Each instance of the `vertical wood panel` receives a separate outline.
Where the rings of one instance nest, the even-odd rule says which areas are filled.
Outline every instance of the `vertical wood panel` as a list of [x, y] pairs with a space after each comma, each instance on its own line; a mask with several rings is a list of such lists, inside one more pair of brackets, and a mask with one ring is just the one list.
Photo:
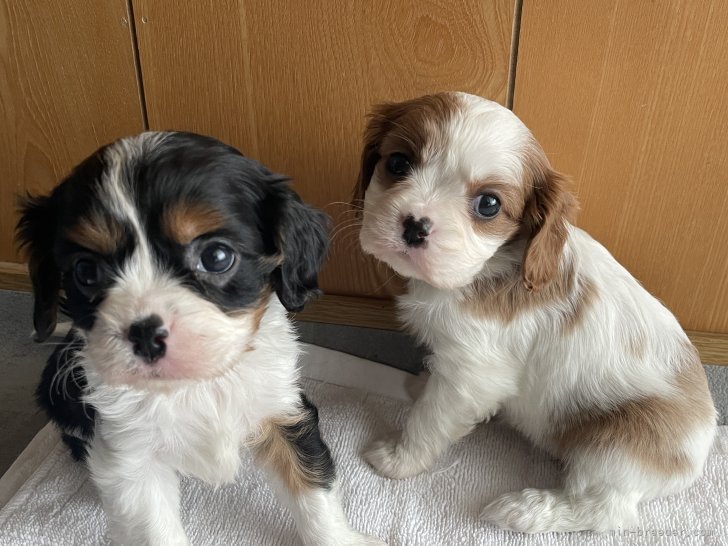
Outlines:
[[26, 191], [45, 192], [54, 186], [73, 166], [99, 146], [118, 137], [140, 131], [142, 124], [125, 0], [55, 0], [51, 2], [5, 0], [0, 3], [0, 169], [0, 261], [18, 261], [13, 242], [16, 196]]
[[684, 327], [694, 330], [728, 332], [728, 179], [728, 39], [728, 4], [719, 0], [701, 2], [674, 0], [662, 2], [635, 2], [631, 0], [611, 0], [603, 2], [524, 0], [515, 91], [514, 109], [541, 142], [556, 168], [573, 176], [582, 207], [578, 223], [604, 244], [651, 291], [676, 313]]
[[422, 1], [348, 0], [339, 2], [308, 0], [176, 2], [172, 0], [134, 0], [135, 12], [150, 125], [154, 129], [186, 129], [210, 134], [239, 147], [243, 152], [294, 178], [294, 187], [308, 201], [326, 210], [338, 223], [331, 255], [320, 282], [329, 294], [384, 296], [398, 289], [390, 271], [362, 258], [346, 207], [335, 202], [348, 201], [357, 172], [365, 113], [373, 102], [399, 100], [434, 91], [453, 90], [471, 91], [504, 103], [506, 91], [513, 6], [513, 0]]

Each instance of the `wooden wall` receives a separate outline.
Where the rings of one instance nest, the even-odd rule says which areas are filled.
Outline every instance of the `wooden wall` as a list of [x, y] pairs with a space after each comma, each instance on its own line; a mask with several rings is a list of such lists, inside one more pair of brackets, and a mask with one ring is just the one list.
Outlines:
[[55, 0], [51, 2], [0, 0], [0, 150], [0, 262], [20, 262], [14, 246], [13, 235], [17, 217], [15, 212], [17, 196], [26, 192], [47, 192], [76, 164], [100, 146], [118, 137], [140, 131], [143, 127], [131, 40], [126, 0]]
[[361, 256], [352, 216], [346, 206], [356, 179], [365, 114], [372, 103], [409, 98], [435, 90], [466, 90], [505, 103], [513, 16], [513, 0], [469, 0], [457, 2], [457, 8], [447, 0], [429, 1], [347, 0], [271, 1], [261, 2], [226, 0], [214, 4], [168, 0], [134, 0], [142, 70], [151, 129], [185, 129], [211, 134], [229, 142], [274, 169], [294, 177], [294, 187], [308, 201], [324, 209], [337, 222], [331, 255], [321, 278], [321, 286], [332, 295], [385, 296], [399, 290], [391, 271]]
[[582, 206], [578, 223], [600, 241], [653, 293], [675, 312], [685, 329], [728, 333], [728, 109], [728, 4], [719, 0], [646, 2], [627, 0], [605, 0], [601, 2], [528, 0], [523, 3], [514, 103], [514, 109], [541, 142], [556, 168], [571, 175]]
[[[346, 205], [357, 173], [361, 134], [370, 104], [444, 90], [466, 90], [504, 103], [511, 92], [516, 113], [530, 126], [558, 169], [571, 175], [583, 208], [578, 223], [606, 245], [626, 267], [675, 312], [686, 329], [722, 334], [720, 343], [728, 361], [728, 229], [728, 101], [728, 5], [720, 1], [666, 0], [662, 2], [550, 0], [405, 0], [213, 1], [135, 0], [28, 2], [0, 0], [0, 121], [0, 247], [0, 273], [24, 274], [12, 242], [15, 194], [49, 189], [75, 164], [102, 143], [143, 129], [147, 114], [149, 129], [184, 129], [215, 135], [295, 180], [293, 185], [305, 199], [324, 209], [336, 222], [332, 253], [322, 277], [322, 287], [336, 299], [325, 300], [324, 320], [395, 327], [390, 304], [381, 301], [402, 288], [390, 270], [362, 257], [356, 239], [356, 223]], [[520, 5], [519, 51], [512, 56], [514, 13]], [[514, 82], [509, 89], [509, 70], [515, 63]]]

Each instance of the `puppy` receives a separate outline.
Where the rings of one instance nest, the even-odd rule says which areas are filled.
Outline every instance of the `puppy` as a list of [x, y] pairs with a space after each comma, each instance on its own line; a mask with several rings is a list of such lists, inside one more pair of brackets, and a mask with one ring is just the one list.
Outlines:
[[399, 298], [400, 318], [433, 352], [427, 364], [432, 374], [421, 398], [415, 403], [400, 438], [375, 442], [364, 457], [384, 477], [405, 478], [427, 470], [449, 445], [497, 413], [537, 444], [564, 460], [566, 472], [563, 490], [526, 490], [504, 494], [483, 508], [482, 518], [504, 528], [527, 532], [605, 530], [635, 524], [639, 502], [685, 489], [700, 475], [714, 436], [717, 418], [698, 355], [673, 315], [643, 288], [600, 244], [568, 221], [576, 205], [563, 176], [553, 170], [533, 135], [511, 111], [485, 99], [462, 93], [445, 93], [377, 107], [368, 122], [355, 198], [364, 202], [360, 242], [364, 251], [380, 259], [409, 280], [407, 293]]
[[187, 544], [180, 518], [179, 474], [194, 476], [214, 485], [233, 482], [241, 464], [240, 448], [250, 446], [283, 503], [290, 509], [304, 544], [343, 544], [380, 543], [354, 532], [346, 520], [338, 497], [334, 462], [319, 433], [316, 408], [302, 395], [297, 366], [300, 350], [285, 310], [298, 311], [317, 290], [317, 273], [327, 247], [327, 221], [322, 214], [302, 203], [283, 178], [217, 140], [193, 133], [146, 133], [110, 144], [83, 161], [49, 196], [26, 198], [18, 228], [18, 239], [27, 252], [34, 295], [34, 324], [38, 342], [53, 333], [59, 306], [72, 318], [73, 328], [49, 360], [36, 395], [76, 458], [87, 463], [107, 514], [109, 538], [121, 544]]

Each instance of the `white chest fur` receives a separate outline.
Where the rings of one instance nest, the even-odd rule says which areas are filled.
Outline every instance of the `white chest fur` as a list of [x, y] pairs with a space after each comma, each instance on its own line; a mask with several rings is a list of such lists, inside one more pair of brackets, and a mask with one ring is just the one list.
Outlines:
[[233, 481], [239, 467], [241, 446], [265, 419], [289, 413], [299, 402], [298, 374], [297, 362], [300, 350], [282, 308], [275, 303], [263, 317], [254, 348], [222, 375], [212, 379], [181, 384], [169, 382], [162, 389], [144, 390], [102, 384], [91, 372], [89, 376], [90, 391], [87, 400], [96, 408], [98, 416], [92, 450], [103, 453], [120, 453], [135, 459], [142, 457], [156, 458], [183, 474], [194, 476], [211, 483], [217, 484]]
[[[479, 316], [469, 310], [464, 292], [454, 290], [439, 290], [419, 281], [410, 281], [408, 293], [400, 298], [399, 305], [402, 319], [433, 352], [429, 365], [432, 370], [473, 391], [473, 398], [491, 396], [499, 401], [492, 411], [499, 411], [511, 423], [538, 443], [542, 443], [552, 425], [551, 420], [578, 407], [608, 408], [627, 400], [672, 392], [669, 378], [673, 376], [674, 356], [686, 339], [673, 316], [648, 293], [596, 241], [573, 227], [565, 251], [576, 276], [591, 283], [595, 295], [581, 311], [578, 327], [566, 328], [559, 322], [560, 306], [559, 302], [528, 307], [506, 321], [494, 316]], [[634, 337], [644, 340], [644, 347], [639, 355], [632, 349]], [[590, 260], [576, 259], [587, 254]]]

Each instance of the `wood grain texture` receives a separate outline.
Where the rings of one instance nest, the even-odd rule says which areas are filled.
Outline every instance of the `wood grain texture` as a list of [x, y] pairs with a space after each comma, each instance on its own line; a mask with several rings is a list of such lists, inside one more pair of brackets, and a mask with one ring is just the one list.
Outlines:
[[728, 366], [728, 334], [687, 331], [687, 335], [698, 350], [703, 363]]
[[364, 327], [386, 330], [400, 330], [401, 327], [396, 316], [395, 302], [390, 299], [381, 299], [325, 295], [310, 303], [304, 311], [295, 314], [296, 319], [303, 321]]
[[720, 0], [702, 1], [635, 2], [630, 0], [610, 0], [601, 2], [529, 0], [523, 4], [514, 109], [540, 140], [555, 167], [573, 177], [582, 208], [578, 223], [607, 247], [628, 270], [677, 315], [685, 329], [728, 333], [728, 217], [725, 212], [728, 201], [728, 74], [728, 5]]
[[0, 0], [0, 172], [0, 261], [19, 261], [13, 242], [17, 195], [27, 192], [47, 192], [77, 163], [101, 145], [118, 137], [140, 131], [142, 127], [126, 0], [61, 0], [48, 2]]
[[239, 0], [184, 2], [169, 0], [133, 0], [150, 129], [184, 129], [211, 134], [240, 148], [245, 153], [294, 178], [293, 187], [308, 201], [326, 211], [335, 220], [335, 235], [329, 260], [320, 280], [327, 293], [362, 296], [385, 296], [400, 291], [400, 285], [389, 269], [361, 256], [356, 235], [356, 221], [347, 206], [357, 173], [365, 115], [372, 103], [408, 98], [441, 90], [466, 90], [505, 102], [514, 0], [419, 1], [352, 0], [270, 1]]
[[28, 273], [27, 265], [23, 264], [10, 262], [0, 262], [0, 289], [5, 290], [24, 292], [32, 291], [32, 287]]

